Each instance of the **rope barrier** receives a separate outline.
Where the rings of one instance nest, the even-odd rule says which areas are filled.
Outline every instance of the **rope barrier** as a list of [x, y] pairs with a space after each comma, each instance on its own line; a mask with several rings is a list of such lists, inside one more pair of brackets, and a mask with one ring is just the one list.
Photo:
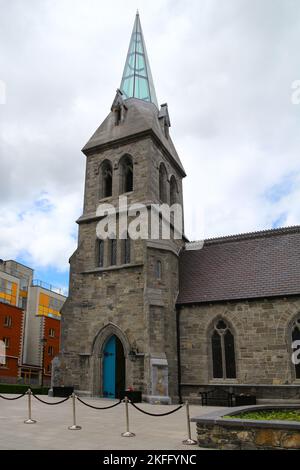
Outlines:
[[43, 400], [37, 396], [33, 394], [32, 394], [36, 400], [37, 399], [39, 402], [49, 405], [56, 405], [61, 404], [65, 402], [71, 398], [69, 397], [67, 397], [62, 400], [61, 400], [57, 402], [48, 402]]
[[1, 398], [5, 400], [16, 400], [20, 398], [21, 398], [27, 394], [27, 391], [22, 394], [16, 397], [5, 397], [2, 395], [0, 395], [0, 399]]
[[85, 402], [77, 396], [78, 397], [76, 397], [78, 401], [88, 407], [93, 408], [91, 409], [101, 410], [110, 409], [114, 407], [115, 407], [121, 403], [122, 403], [122, 400], [121, 400], [118, 402], [108, 406], [104, 407], [97, 407], [89, 404]]
[[176, 412], [183, 407], [183, 405], [179, 405], [178, 407], [173, 410], [161, 414], [151, 413], [144, 410], [143, 410], [137, 406], [131, 401], [130, 400], [131, 405], [136, 409], [141, 412], [147, 415], [157, 417], [166, 416], [172, 414]]
[[[41, 403], [48, 405], [58, 405], [68, 401], [71, 397], [72, 399], [73, 424], [67, 428], [70, 430], [80, 430], [81, 426], [77, 425], [76, 418], [76, 399], [84, 405], [95, 410], [104, 410], [113, 408], [124, 402], [125, 406], [126, 431], [121, 434], [122, 437], [135, 437], [135, 433], [131, 432], [129, 426], [129, 409], [128, 405], [129, 403], [138, 411], [146, 415], [154, 417], [161, 417], [170, 415], [180, 410], [185, 405], [181, 404], [173, 410], [162, 413], [152, 413], [142, 409], [136, 405], [133, 401], [129, 400], [127, 396], [125, 396], [124, 400], [120, 400], [114, 404], [103, 407], [98, 407], [87, 403], [79, 397], [73, 392], [71, 396], [66, 397], [59, 401], [55, 402], [49, 402], [40, 398], [32, 392], [31, 387], [25, 392], [15, 397], [6, 397], [0, 394], [0, 398], [7, 400], [17, 400], [27, 395], [28, 397], [28, 418], [23, 422], [26, 424], [32, 424], [36, 423], [36, 420], [32, 419], [32, 404], [31, 402], [32, 396]], [[186, 411], [187, 433], [187, 439], [181, 442], [186, 445], [196, 445], [198, 441], [192, 439], [190, 421], [189, 404], [187, 400], [185, 404]]]

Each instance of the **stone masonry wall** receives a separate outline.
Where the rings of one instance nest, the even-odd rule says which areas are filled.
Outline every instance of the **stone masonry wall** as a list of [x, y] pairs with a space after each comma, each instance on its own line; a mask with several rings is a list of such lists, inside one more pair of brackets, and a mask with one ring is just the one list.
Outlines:
[[244, 426], [232, 426], [228, 427], [217, 425], [206, 425], [197, 423], [197, 431], [198, 443], [200, 447], [228, 450], [251, 450], [260, 449], [264, 450], [273, 449], [300, 449], [300, 431], [293, 431], [268, 428], [269, 429], [252, 428], [248, 428]]
[[[294, 367], [291, 360], [291, 346], [290, 325], [292, 321], [300, 312], [300, 297], [291, 298], [269, 299], [191, 306], [183, 306], [180, 314], [181, 360], [183, 394], [194, 389], [194, 394], [198, 395], [197, 385], [222, 383], [231, 385], [238, 384], [271, 384], [275, 385], [296, 383]], [[237, 379], [212, 379], [212, 367], [210, 329], [213, 321], [220, 317], [224, 318], [230, 325], [234, 334], [237, 374]]]

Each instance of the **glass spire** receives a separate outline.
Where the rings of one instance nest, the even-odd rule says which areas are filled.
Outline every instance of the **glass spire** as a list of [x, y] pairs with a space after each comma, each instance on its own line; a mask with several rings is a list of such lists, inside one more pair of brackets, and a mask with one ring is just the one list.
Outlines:
[[120, 89], [124, 95], [125, 99], [133, 97], [149, 102], [154, 103], [158, 108], [158, 105], [151, 72], [143, 35], [139, 15], [139, 13], [137, 12], [131, 38], [128, 52], [121, 82]]

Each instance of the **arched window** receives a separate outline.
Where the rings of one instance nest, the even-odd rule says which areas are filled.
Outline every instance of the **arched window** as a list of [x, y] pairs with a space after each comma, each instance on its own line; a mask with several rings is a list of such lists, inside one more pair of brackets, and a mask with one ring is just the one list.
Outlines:
[[132, 159], [130, 155], [125, 155], [121, 158], [119, 166], [120, 170], [120, 194], [133, 191], [133, 163]]
[[[296, 341], [300, 341], [300, 316], [293, 322], [292, 327], [292, 342]], [[296, 379], [300, 379], [300, 363], [294, 365], [295, 369], [295, 375]]]
[[173, 174], [170, 180], [170, 205], [172, 205], [176, 203], [178, 199], [178, 189], [176, 179], [174, 176]]
[[96, 265], [99, 267], [103, 267], [104, 265], [104, 240], [100, 239], [97, 239], [96, 258]]
[[107, 160], [105, 160], [102, 164], [100, 170], [100, 188], [99, 195], [100, 199], [103, 198], [112, 196], [112, 167], [111, 163]]
[[161, 202], [165, 203], [169, 202], [167, 200], [167, 173], [165, 165], [162, 163], [161, 162], [159, 169], [159, 197]]
[[222, 319], [220, 319], [215, 322], [211, 336], [212, 357], [213, 371], [213, 378], [221, 378], [223, 379], [236, 378], [235, 348], [234, 341], [234, 337], [230, 328], [226, 322]]

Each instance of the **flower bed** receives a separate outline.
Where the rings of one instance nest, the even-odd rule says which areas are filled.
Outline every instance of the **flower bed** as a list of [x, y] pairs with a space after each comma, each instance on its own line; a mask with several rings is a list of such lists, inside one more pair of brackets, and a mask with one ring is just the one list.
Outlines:
[[192, 419], [191, 421], [196, 422], [198, 442], [199, 446], [208, 448], [240, 450], [241, 449], [300, 449], [300, 409], [299, 405], [292, 405], [270, 406], [258, 405], [260, 406], [242, 407], [238, 407], [234, 411], [230, 408], [212, 412], [202, 417]]

